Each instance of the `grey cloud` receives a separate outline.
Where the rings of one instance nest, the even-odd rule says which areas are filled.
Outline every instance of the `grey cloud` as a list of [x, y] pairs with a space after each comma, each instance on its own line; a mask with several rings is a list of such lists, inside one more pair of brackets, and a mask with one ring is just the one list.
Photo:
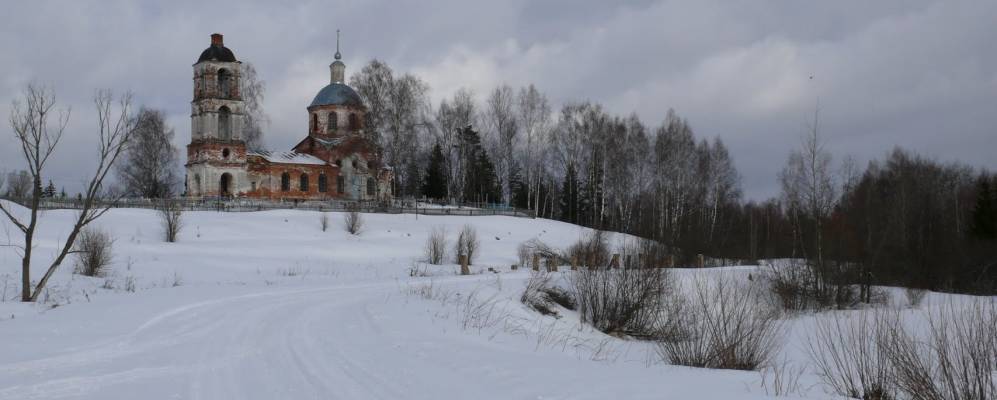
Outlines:
[[[371, 57], [383, 59], [397, 70], [417, 73], [430, 83], [436, 102], [461, 86], [473, 87], [481, 98], [494, 84], [536, 84], [556, 102], [595, 100], [619, 115], [636, 112], [650, 125], [658, 124], [669, 107], [690, 119], [699, 136], [725, 139], [745, 180], [746, 194], [757, 199], [777, 193], [776, 176], [789, 150], [795, 145], [819, 96], [828, 146], [840, 157], [851, 154], [861, 161], [879, 156], [897, 144], [937, 157], [997, 169], [997, 54], [990, 43], [997, 34], [997, 3], [985, 1], [947, 2], [936, 1], [814, 2], [645, 1], [622, 3], [562, 0], [537, 2], [358, 2], [239, 2], [237, 6], [189, 1], [164, 3], [102, 2], [28, 2], [8, 5], [0, 21], [0, 113], [7, 115], [9, 101], [28, 80], [51, 84], [74, 113], [69, 134], [49, 172], [58, 185], [75, 186], [88, 162], [94, 120], [89, 98], [95, 88], [133, 89], [137, 102], [166, 110], [177, 131], [177, 144], [182, 147], [189, 139], [190, 65], [208, 42], [208, 34], [219, 31], [240, 59], [252, 62], [268, 85], [267, 109], [274, 121], [266, 139], [272, 147], [288, 148], [306, 128], [304, 107], [327, 80], [336, 27], [343, 30], [348, 73], [357, 71]], [[20, 167], [8, 126], [0, 126], [0, 170]]]

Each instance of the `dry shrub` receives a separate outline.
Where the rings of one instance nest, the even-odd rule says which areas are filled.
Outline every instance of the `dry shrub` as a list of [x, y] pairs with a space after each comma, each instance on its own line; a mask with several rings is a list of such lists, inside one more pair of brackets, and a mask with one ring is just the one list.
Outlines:
[[838, 313], [826, 317], [822, 316], [817, 318], [814, 330], [809, 338], [807, 349], [816, 371], [826, 385], [842, 396], [867, 400], [885, 400], [895, 398], [892, 374], [889, 361], [881, 345], [889, 332], [898, 322], [896, 315], [885, 311], [876, 312]]
[[694, 282], [694, 292], [690, 299], [676, 301], [669, 306], [669, 313], [674, 320], [668, 325], [669, 337], [658, 342], [658, 352], [661, 357], [673, 364], [697, 367], [723, 369], [754, 370], [764, 365], [776, 353], [783, 335], [784, 327], [777, 308], [772, 305], [760, 286], [734, 280], [727, 274], [722, 274], [717, 278], [709, 280], [701, 278]]
[[[845, 309], [853, 308], [861, 301], [855, 285], [838, 282], [844, 280], [845, 276], [839, 271], [834, 271], [821, 273], [816, 266], [809, 262], [795, 260], [791, 265], [783, 266], [772, 266], [765, 272], [765, 279], [769, 284], [770, 291], [775, 295], [784, 310], [795, 312], [824, 310], [832, 308]], [[835, 276], [840, 279], [829, 279], [829, 275]]]
[[568, 248], [567, 253], [568, 258], [574, 258], [582, 266], [595, 267], [606, 266], [609, 262], [610, 252], [608, 242], [606, 235], [603, 231], [596, 230], [584, 236]]
[[434, 227], [427, 239], [425, 253], [426, 251], [426, 261], [431, 264], [436, 265], [442, 264], [446, 256], [446, 229], [440, 226]]
[[554, 306], [555, 304], [569, 310], [574, 310], [576, 307], [576, 303], [571, 293], [557, 286], [551, 284], [552, 279], [551, 274], [545, 271], [533, 271], [521, 296], [520, 301], [532, 309], [544, 315], [559, 316]]
[[363, 225], [363, 219], [362, 215], [356, 207], [351, 207], [344, 215], [344, 225], [347, 232], [354, 235], [358, 235], [362, 229]]
[[475, 256], [480, 246], [480, 242], [477, 237], [476, 230], [470, 225], [465, 225], [459, 233], [455, 246], [455, 262], [460, 264], [460, 256], [463, 255], [467, 256], [467, 265], [473, 265]]
[[74, 251], [76, 258], [74, 273], [92, 277], [104, 276], [107, 268], [113, 259], [112, 250], [113, 244], [113, 240], [107, 232], [94, 227], [88, 227], [81, 230], [74, 244]]
[[927, 290], [921, 288], [907, 287], [904, 291], [908, 304], [911, 308], [918, 308], [923, 301], [927, 294]]
[[164, 234], [164, 238], [166, 242], [173, 243], [177, 241], [177, 237], [183, 226], [183, 222], [182, 218], [183, 212], [183, 205], [179, 200], [173, 199], [164, 199], [158, 204], [157, 211], [160, 216]]
[[669, 271], [662, 269], [583, 269], [571, 274], [572, 293], [577, 302], [579, 313], [582, 321], [607, 334], [624, 335], [639, 337], [655, 337], [660, 334], [659, 325], [667, 296], [671, 293], [673, 285]]
[[993, 378], [997, 365], [997, 336], [994, 331], [997, 324], [997, 306], [993, 299], [971, 301], [967, 307], [959, 308], [951, 303], [926, 313], [928, 322], [926, 329], [915, 333], [900, 324], [894, 324], [882, 344], [890, 363], [898, 390], [913, 400], [985, 400], [997, 398], [997, 384]]
[[544, 294], [544, 290], [550, 286], [551, 277], [549, 273], [541, 271], [532, 271], [520, 299], [523, 304], [536, 311], [544, 315], [559, 316], [558, 312], [553, 308], [552, 304]]
[[531, 266], [532, 261], [532, 257], [535, 253], [541, 259], [553, 260], [557, 262], [566, 262], [565, 258], [557, 248], [553, 247], [538, 239], [534, 238], [520, 244], [518, 248], [518, 254], [521, 265], [525, 267]]

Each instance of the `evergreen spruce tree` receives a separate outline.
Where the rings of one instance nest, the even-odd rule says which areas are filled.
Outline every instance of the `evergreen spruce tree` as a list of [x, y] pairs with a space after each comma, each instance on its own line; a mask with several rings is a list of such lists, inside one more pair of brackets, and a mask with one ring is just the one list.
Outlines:
[[979, 181], [977, 187], [977, 201], [972, 214], [972, 224], [970, 232], [973, 237], [984, 240], [990, 240], [997, 239], [997, 206], [993, 189], [989, 181], [986, 177], [982, 177]]
[[64, 187], [63, 187], [60, 192], [59, 197], [61, 199], [65, 199], [67, 198], [67, 194]]
[[579, 219], [579, 184], [576, 172], [574, 166], [569, 164], [565, 176], [562, 186], [559, 203], [560, 209], [560, 220], [571, 223], [578, 223]]
[[431, 152], [429, 162], [423, 179], [422, 192], [423, 196], [432, 199], [443, 199], [446, 197], [447, 189], [446, 175], [444, 170], [445, 166], [445, 159], [440, 144], [436, 143]]
[[54, 198], [56, 194], [56, 189], [52, 181], [50, 180], [47, 185], [44, 189], [42, 193], [42, 197], [47, 198]]

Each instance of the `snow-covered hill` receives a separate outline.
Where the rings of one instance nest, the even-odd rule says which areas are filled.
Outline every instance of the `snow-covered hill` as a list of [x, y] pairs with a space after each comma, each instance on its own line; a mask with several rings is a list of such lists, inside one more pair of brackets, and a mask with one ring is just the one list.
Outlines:
[[[96, 223], [115, 237], [113, 269], [106, 278], [74, 276], [69, 262], [55, 276], [44, 304], [28, 305], [17, 302], [20, 259], [15, 248], [0, 248], [0, 293], [6, 293], [0, 308], [0, 399], [114, 398], [173, 399], [437, 399], [460, 398], [489, 399], [719, 399], [766, 398], [760, 373], [696, 369], [662, 364], [649, 344], [607, 336], [583, 326], [572, 312], [562, 309], [563, 318], [543, 317], [518, 302], [529, 271], [510, 271], [520, 243], [535, 237], [563, 249], [585, 234], [585, 229], [561, 222], [503, 217], [439, 217], [404, 215], [364, 215], [365, 227], [358, 237], [344, 232], [341, 214], [331, 213], [329, 231], [320, 230], [320, 213], [296, 211], [245, 213], [190, 212], [178, 243], [163, 243], [156, 213], [146, 210], [113, 210]], [[446, 227], [451, 241], [466, 223], [476, 228], [482, 245], [471, 276], [458, 276], [456, 265], [432, 266], [421, 262], [427, 237], [434, 227]], [[45, 213], [36, 254], [43, 260], [51, 256], [73, 215], [69, 210]], [[797, 335], [809, 322], [795, 322], [782, 358], [801, 359]], [[801, 385], [811, 388], [818, 380], [806, 374]], [[12, 243], [18, 242], [14, 230], [3, 222]], [[716, 270], [676, 272], [687, 277]], [[829, 397], [817, 388], [808, 397]]]

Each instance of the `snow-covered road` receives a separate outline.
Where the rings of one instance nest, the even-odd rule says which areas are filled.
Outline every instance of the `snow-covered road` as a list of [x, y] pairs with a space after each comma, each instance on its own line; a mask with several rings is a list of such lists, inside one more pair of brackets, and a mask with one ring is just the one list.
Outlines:
[[[585, 233], [575, 226], [551, 221], [492, 217], [467, 218], [369, 215], [364, 233], [355, 237], [339, 230], [319, 231], [316, 213], [288, 211], [240, 214], [190, 213], [180, 243], [166, 244], [158, 239], [154, 214], [143, 210], [115, 210], [100, 221], [116, 237], [115, 264], [107, 279], [72, 276], [70, 267], [58, 271], [48, 301], [36, 306], [0, 301], [0, 399], [637, 399], [764, 398], [757, 373], [684, 368], [649, 362], [654, 354], [643, 342], [615, 339], [583, 327], [569, 311], [562, 320], [540, 316], [518, 302], [528, 271], [508, 271], [520, 242], [537, 237], [563, 248]], [[455, 277], [455, 266], [421, 266], [431, 277], [410, 276], [410, 267], [418, 266], [428, 232], [439, 225], [454, 233], [465, 224], [474, 224], [483, 242], [476, 273], [494, 267], [502, 272]], [[60, 222], [71, 220], [71, 212], [49, 212], [38, 254], [47, 254], [58, 244]], [[3, 278], [17, 276], [18, 260], [13, 251], [0, 249], [0, 286], [10, 287]], [[466, 298], [486, 303], [489, 322], [470, 321]]]

